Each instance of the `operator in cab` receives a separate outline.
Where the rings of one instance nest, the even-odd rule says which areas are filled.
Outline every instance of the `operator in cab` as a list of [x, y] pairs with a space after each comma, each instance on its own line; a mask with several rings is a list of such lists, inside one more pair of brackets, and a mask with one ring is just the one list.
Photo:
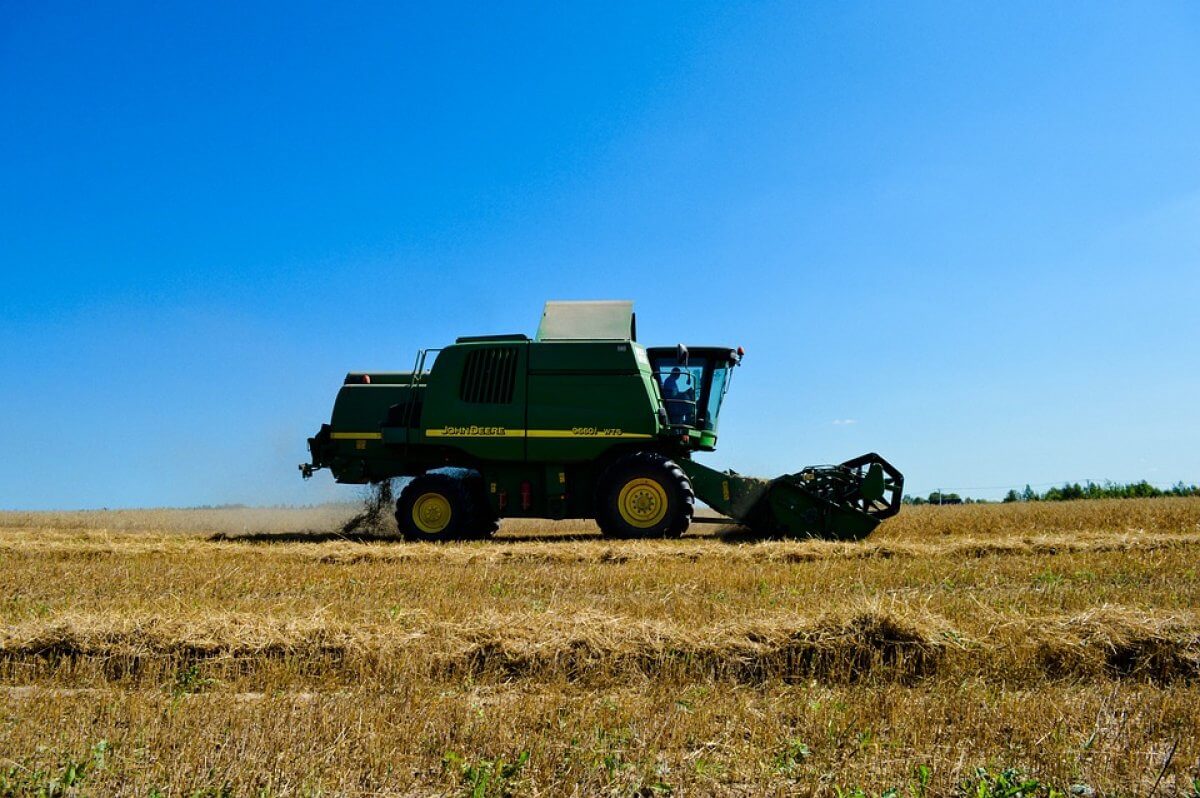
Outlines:
[[695, 400], [695, 383], [691, 373], [686, 373], [678, 366], [674, 366], [671, 370], [669, 375], [663, 382], [663, 397], [668, 406], [668, 410], [673, 420], [679, 423], [694, 424]]

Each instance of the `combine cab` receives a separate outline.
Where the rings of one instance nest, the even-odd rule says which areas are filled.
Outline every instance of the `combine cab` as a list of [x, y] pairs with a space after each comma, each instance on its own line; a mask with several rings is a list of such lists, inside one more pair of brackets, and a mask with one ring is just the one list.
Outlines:
[[[549, 302], [534, 340], [520, 334], [461, 338], [442, 350], [421, 350], [409, 372], [350, 372], [336, 399], [331, 420], [308, 442], [313, 461], [299, 466], [305, 478], [326, 467], [340, 483], [366, 483], [411, 476], [397, 503], [397, 522], [406, 539], [435, 540], [491, 535], [501, 517], [595, 518], [604, 534], [615, 537], [671, 537], [683, 534], [693, 520], [743, 524], [760, 534], [859, 540], [899, 510], [904, 477], [877, 454], [868, 454], [838, 465], [814, 466], [770, 480], [713, 470], [693, 460], [694, 453], [715, 450], [721, 404], [743, 354], [741, 348], [677, 346], [647, 349], [637, 342], [631, 302]], [[694, 519], [696, 497], [727, 517]]]

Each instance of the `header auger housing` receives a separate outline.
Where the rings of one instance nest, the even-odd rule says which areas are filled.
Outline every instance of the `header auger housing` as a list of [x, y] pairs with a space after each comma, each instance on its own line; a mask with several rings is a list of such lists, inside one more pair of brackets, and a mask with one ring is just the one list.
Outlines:
[[[411, 372], [349, 372], [335, 402], [331, 419], [308, 441], [312, 461], [299, 466], [304, 476], [328, 467], [338, 482], [363, 484], [411, 476], [396, 505], [401, 534], [414, 541], [489, 536], [503, 517], [594, 518], [605, 535], [616, 537], [675, 537], [683, 534], [693, 520], [743, 524], [759, 534], [859, 540], [899, 510], [904, 477], [880, 456], [870, 453], [838, 465], [814, 466], [770, 480], [717, 471], [694, 461], [693, 454], [716, 449], [720, 407], [743, 350], [726, 347], [644, 347], [637, 342], [632, 302], [548, 302], [535, 339], [520, 334], [465, 337], [440, 350], [420, 350]], [[728, 518], [693, 518], [697, 498]]]

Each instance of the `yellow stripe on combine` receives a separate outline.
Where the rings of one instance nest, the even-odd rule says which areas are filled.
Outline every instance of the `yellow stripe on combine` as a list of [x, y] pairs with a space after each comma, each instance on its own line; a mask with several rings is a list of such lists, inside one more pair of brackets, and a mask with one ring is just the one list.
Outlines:
[[588, 428], [577, 430], [527, 430], [527, 437], [540, 438], [652, 438], [652, 434], [638, 433], [630, 433], [622, 431], [612, 431]]
[[517, 437], [540, 438], [605, 438], [650, 439], [654, 435], [646, 433], [633, 433], [621, 431], [591, 428], [584, 428], [549, 430], [476, 427], [469, 428], [445, 428], [424, 430], [426, 437], [449, 438], [480, 438], [484, 439]]
[[430, 437], [477, 438], [525, 437], [525, 430], [494, 427], [468, 427], [464, 428], [452, 428], [430, 429], [425, 430], [425, 436]]
[[[602, 438], [651, 439], [654, 435], [646, 433], [636, 433], [596, 428], [552, 429], [517, 429], [494, 427], [467, 427], [463, 428], [450, 428], [428, 429], [424, 431], [426, 437], [435, 438], [510, 438], [514, 437], [543, 438]], [[332, 432], [330, 438], [336, 440], [382, 440], [382, 432], [358, 432]]]

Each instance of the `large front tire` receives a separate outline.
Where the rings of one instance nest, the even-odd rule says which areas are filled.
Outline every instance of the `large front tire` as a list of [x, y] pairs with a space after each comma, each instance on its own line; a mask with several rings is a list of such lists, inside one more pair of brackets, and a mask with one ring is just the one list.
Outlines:
[[688, 529], [694, 512], [695, 494], [687, 477], [675, 462], [657, 452], [637, 452], [621, 458], [606, 469], [600, 480], [596, 500], [596, 519], [604, 536], [620, 538], [679, 537]]
[[427, 474], [415, 478], [406, 485], [397, 501], [396, 518], [399, 530], [403, 538], [410, 541], [436, 542], [464, 538], [476, 533], [479, 522], [479, 512], [474, 494], [465, 480], [445, 474]]

